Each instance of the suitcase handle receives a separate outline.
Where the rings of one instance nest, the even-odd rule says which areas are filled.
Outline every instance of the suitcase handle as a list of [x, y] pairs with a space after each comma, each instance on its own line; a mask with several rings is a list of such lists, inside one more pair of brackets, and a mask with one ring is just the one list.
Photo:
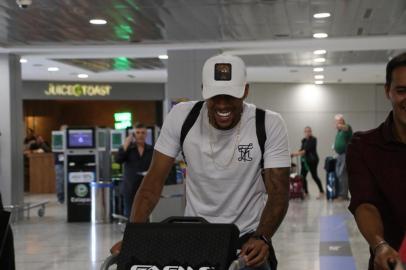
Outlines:
[[162, 223], [192, 223], [205, 224], [209, 223], [208, 221], [201, 217], [192, 217], [176, 216], [172, 216], [174, 217], [169, 217], [161, 222]]

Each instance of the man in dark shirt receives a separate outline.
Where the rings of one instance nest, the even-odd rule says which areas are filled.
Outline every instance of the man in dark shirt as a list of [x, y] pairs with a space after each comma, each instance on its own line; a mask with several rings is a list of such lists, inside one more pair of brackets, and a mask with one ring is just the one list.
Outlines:
[[388, 64], [386, 70], [386, 77], [385, 92], [392, 105], [392, 110], [384, 123], [377, 128], [366, 132], [355, 133], [347, 151], [347, 162], [349, 177], [349, 186], [351, 194], [351, 202], [349, 208], [354, 215], [359, 229], [369, 244], [371, 252], [369, 270], [385, 270], [389, 269], [388, 261], [399, 261], [398, 251], [406, 231], [406, 52], [392, 59]]
[[143, 175], [148, 169], [152, 159], [153, 147], [145, 143], [147, 134], [147, 130], [145, 126], [139, 123], [135, 128], [135, 132], [131, 132], [126, 139], [123, 145], [119, 149], [116, 162], [124, 164], [124, 174], [122, 188], [122, 192], [124, 199], [124, 216], [129, 217], [131, 210], [133, 199], [143, 179]]

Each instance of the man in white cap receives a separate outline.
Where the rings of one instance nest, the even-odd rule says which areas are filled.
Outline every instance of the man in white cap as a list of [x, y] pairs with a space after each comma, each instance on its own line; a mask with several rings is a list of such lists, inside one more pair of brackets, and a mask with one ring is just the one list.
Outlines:
[[[214, 223], [232, 223], [237, 225], [240, 231], [241, 243], [241, 256], [248, 268], [276, 269], [276, 260], [271, 240], [286, 214], [289, 200], [289, 176], [290, 158], [286, 125], [279, 114], [268, 110], [264, 111], [263, 128], [266, 135], [262, 150], [256, 130], [256, 106], [244, 102], [249, 90], [246, 80], [246, 70], [244, 62], [237, 56], [219, 55], [206, 60], [203, 69], [203, 94], [204, 102], [184, 102], [174, 106], [166, 118], [155, 148], [152, 163], [134, 200], [130, 222], [145, 222], [159, 200], [165, 179], [177, 156], [182, 151], [187, 162], [186, 197], [185, 216], [200, 216]], [[184, 124], [192, 110], [196, 115], [185, 137]], [[197, 103], [202, 106], [196, 110]]]

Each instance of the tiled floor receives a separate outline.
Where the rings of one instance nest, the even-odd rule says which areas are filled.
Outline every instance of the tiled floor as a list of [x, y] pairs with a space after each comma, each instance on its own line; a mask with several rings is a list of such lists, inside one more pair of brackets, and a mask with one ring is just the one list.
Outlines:
[[[17, 269], [37, 270], [41, 269], [72, 269], [76, 270], [83, 269], [99, 269], [102, 261], [108, 255], [110, 246], [122, 237], [119, 227], [115, 224], [99, 225], [94, 225], [79, 223], [73, 224], [65, 222], [65, 208], [57, 203], [53, 196], [29, 196], [27, 200], [36, 201], [46, 198], [51, 200], [44, 217], [40, 218], [33, 213], [32, 217], [28, 220], [21, 221], [13, 225], [15, 240], [16, 261]], [[291, 201], [287, 216], [273, 241], [279, 261], [279, 270], [291, 270], [295, 269], [310, 270], [319, 270], [319, 243], [320, 239], [319, 226], [320, 216], [342, 214], [347, 218], [347, 229], [349, 233], [351, 247], [358, 270], [367, 270], [368, 248], [358, 231], [352, 217], [346, 209], [348, 202], [338, 202], [332, 203], [325, 200], [318, 200], [311, 198], [305, 201]]]

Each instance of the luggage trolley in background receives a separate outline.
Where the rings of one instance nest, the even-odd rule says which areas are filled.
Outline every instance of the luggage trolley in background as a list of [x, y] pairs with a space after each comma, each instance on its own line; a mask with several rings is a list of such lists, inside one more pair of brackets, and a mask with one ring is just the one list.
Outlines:
[[300, 164], [299, 166], [300, 159], [298, 156], [296, 159], [296, 165], [292, 160], [291, 167], [291, 171], [289, 179], [290, 185], [289, 192], [290, 190], [289, 195], [290, 199], [295, 199], [299, 198], [303, 200], [305, 196], [303, 188], [303, 179], [301, 175], [300, 174]]
[[128, 223], [124, 235], [121, 251], [119, 255], [109, 257], [103, 264], [101, 270], [107, 270], [112, 265], [117, 264], [117, 270], [124, 270], [137, 269], [137, 266], [148, 266], [149, 269], [157, 269], [162, 270], [165, 266], [178, 267], [196, 270], [203, 269], [227, 270], [232, 262], [236, 259], [236, 253], [238, 245], [239, 235], [239, 230], [234, 224], [211, 224], [201, 218], [195, 217], [171, 217], [160, 223], [146, 223], [140, 224]]

